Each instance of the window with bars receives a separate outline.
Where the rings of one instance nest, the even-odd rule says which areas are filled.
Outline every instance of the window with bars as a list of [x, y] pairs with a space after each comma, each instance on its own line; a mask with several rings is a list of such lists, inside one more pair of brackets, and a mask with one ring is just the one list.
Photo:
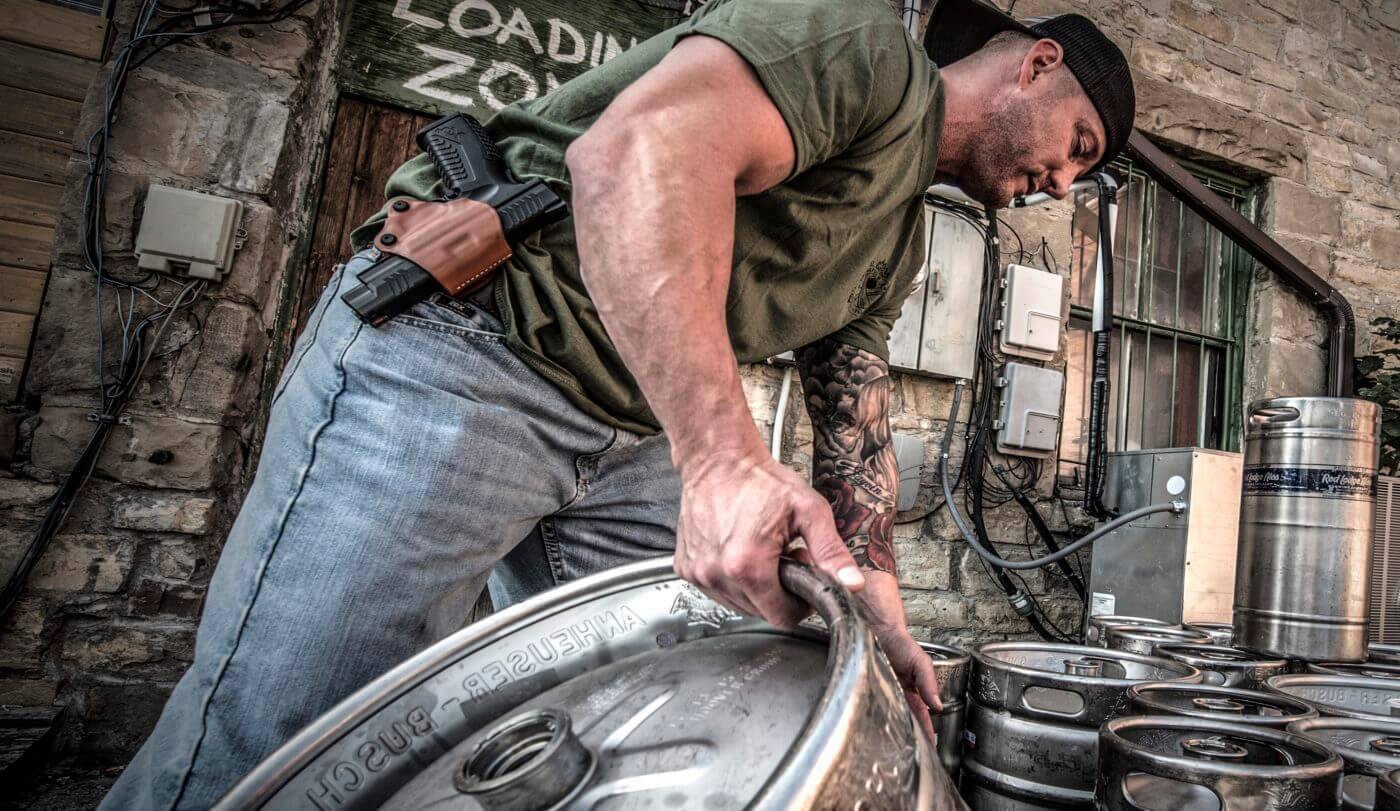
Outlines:
[[[1119, 161], [1111, 169], [1120, 180], [1114, 243], [1114, 332], [1110, 367], [1112, 394], [1108, 416], [1108, 450], [1125, 450], [1194, 446], [1235, 450], [1239, 434], [1242, 348], [1240, 344], [1249, 274], [1246, 256], [1236, 245], [1127, 161]], [[1095, 191], [1077, 193], [1072, 224], [1071, 307], [1067, 341], [1067, 392], [1061, 440], [1060, 473], [1072, 477], [1081, 470], [1086, 457], [1092, 356], [1091, 312], [1097, 255], [1098, 199]], [[1202, 182], [1248, 217], [1253, 217], [1253, 198], [1247, 186], [1226, 177], [1192, 167]]]

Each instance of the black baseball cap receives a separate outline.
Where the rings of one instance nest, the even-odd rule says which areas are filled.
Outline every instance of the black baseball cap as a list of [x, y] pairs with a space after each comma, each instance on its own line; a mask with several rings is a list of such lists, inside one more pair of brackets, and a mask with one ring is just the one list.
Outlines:
[[996, 34], [1009, 30], [1019, 31], [1034, 37], [1056, 40], [1063, 49], [1065, 63], [1079, 81], [1101, 118], [1106, 139], [1103, 157], [1093, 170], [1101, 168], [1121, 151], [1132, 130], [1135, 110], [1135, 94], [1128, 64], [1120, 49], [1088, 19], [1078, 14], [1064, 14], [1020, 21], [981, 0], [939, 0], [931, 15], [924, 41], [925, 50], [938, 67], [944, 67], [977, 51]]

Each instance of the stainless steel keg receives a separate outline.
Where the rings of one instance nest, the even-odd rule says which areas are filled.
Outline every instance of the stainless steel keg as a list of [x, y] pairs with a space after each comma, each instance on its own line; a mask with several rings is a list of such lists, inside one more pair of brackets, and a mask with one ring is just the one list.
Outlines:
[[829, 639], [800, 631], [783, 632], [725, 609], [674, 576], [669, 558], [617, 568], [565, 585], [477, 622], [401, 664], [311, 724], [251, 772], [218, 804], [217, 809], [503, 809], [796, 808], [956, 809], [962, 806], [927, 740], [917, 732], [900, 688], [865, 621], [842, 587], [809, 569], [784, 564], [779, 573], [786, 588], [816, 607], [830, 629]]
[[920, 646], [933, 662], [939, 687], [939, 698], [943, 705], [942, 710], [934, 714], [932, 719], [937, 739], [936, 746], [939, 760], [951, 778], [956, 781], [961, 759], [961, 741], [965, 715], [965, 698], [969, 673], [970, 654], [957, 648], [938, 644], [921, 642]]
[[1100, 773], [1096, 788], [1097, 807], [1106, 811], [1138, 811], [1142, 809], [1172, 809], [1176, 811], [1325, 811], [1335, 809], [1343, 765], [1340, 757], [1314, 740], [1287, 732], [1253, 725], [1167, 716], [1131, 716], [1106, 722], [1099, 735]]
[[1350, 662], [1323, 662], [1306, 664], [1307, 672], [1324, 674], [1341, 675], [1377, 679], [1400, 680], [1400, 665], [1369, 662], [1354, 663]]
[[1207, 633], [1177, 628], [1111, 626], [1106, 631], [1107, 647], [1145, 655], [1153, 655], [1156, 647], [1163, 644], [1193, 644], [1204, 645], [1211, 644], [1211, 638]]
[[1244, 445], [1244, 466], [1234, 612], [1235, 644], [1246, 649], [1305, 660], [1362, 661], [1366, 656], [1373, 508], [1378, 458], [1379, 405], [1353, 398], [1295, 397], [1258, 401], [1249, 408]]
[[1205, 675], [1205, 682], [1223, 686], [1262, 691], [1266, 678], [1287, 673], [1289, 665], [1286, 659], [1258, 655], [1241, 649], [1219, 645], [1179, 644], [1160, 644], [1155, 649], [1156, 655], [1184, 663], [1202, 670]]
[[1367, 661], [1382, 664], [1393, 664], [1400, 665], [1400, 645], [1393, 645], [1377, 643], [1371, 643], [1367, 649]]
[[1091, 808], [1097, 760], [1097, 729], [1104, 721], [1126, 712], [1126, 688], [1139, 681], [1200, 681], [1201, 673], [1193, 667], [1168, 660], [1094, 647], [1032, 642], [987, 643], [973, 652], [961, 782], [964, 798], [975, 811], [1028, 811], [1035, 809]]
[[1377, 779], [1376, 788], [1375, 811], [1400, 811], [1400, 769], [1386, 773]]
[[1192, 622], [1182, 625], [1184, 629], [1202, 632], [1211, 636], [1213, 644], [1224, 646], [1232, 645], [1234, 631], [1232, 623], [1208, 622]]
[[1136, 715], [1173, 715], [1283, 729], [1293, 722], [1318, 717], [1316, 709], [1302, 700], [1280, 694], [1202, 684], [1185, 684], [1148, 682], [1130, 686], [1128, 692], [1130, 713]]
[[1340, 806], [1346, 811], [1372, 811], [1375, 805], [1376, 781], [1379, 776], [1400, 768], [1400, 725], [1387, 722], [1366, 721], [1344, 718], [1314, 718], [1289, 724], [1288, 731], [1311, 738], [1321, 743], [1342, 757], [1345, 773]]
[[1101, 647], [1106, 647], [1106, 630], [1113, 626], [1142, 626], [1165, 627], [1180, 627], [1165, 621], [1151, 618], [1115, 615], [1090, 616], [1084, 630], [1085, 636], [1085, 644]]
[[1344, 676], [1317, 674], [1290, 674], [1272, 677], [1266, 681], [1266, 690], [1296, 697], [1314, 705], [1322, 716], [1341, 717], [1372, 721], [1400, 723], [1400, 682]]

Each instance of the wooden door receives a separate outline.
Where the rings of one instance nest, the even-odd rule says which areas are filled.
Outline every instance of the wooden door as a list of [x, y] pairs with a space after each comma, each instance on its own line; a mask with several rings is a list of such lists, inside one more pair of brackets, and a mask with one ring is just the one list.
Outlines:
[[333, 125], [307, 266], [302, 275], [295, 318], [291, 328], [291, 340], [295, 339], [336, 265], [350, 255], [350, 233], [384, 204], [384, 188], [393, 171], [406, 160], [419, 152], [414, 140], [414, 134], [434, 117], [350, 96], [341, 96]]
[[108, 25], [104, 16], [33, 0], [0, 0], [0, 101], [5, 113], [0, 119], [0, 403], [17, 398], [35, 321], [44, 293], [58, 207], [83, 100], [98, 69]]

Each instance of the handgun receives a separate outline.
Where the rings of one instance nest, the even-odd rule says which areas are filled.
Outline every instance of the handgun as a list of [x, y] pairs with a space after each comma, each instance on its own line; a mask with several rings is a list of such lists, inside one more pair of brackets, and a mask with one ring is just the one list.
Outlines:
[[490, 271], [511, 255], [511, 245], [568, 216], [568, 206], [540, 179], [521, 183], [511, 177], [497, 145], [477, 120], [459, 112], [429, 123], [416, 134], [416, 143], [430, 158], [445, 186], [441, 201], [421, 201], [400, 197], [389, 201], [387, 220], [374, 241], [383, 256], [357, 276], [360, 283], [341, 297], [362, 321], [376, 327], [440, 291], [454, 295], [469, 291], [490, 279]]

